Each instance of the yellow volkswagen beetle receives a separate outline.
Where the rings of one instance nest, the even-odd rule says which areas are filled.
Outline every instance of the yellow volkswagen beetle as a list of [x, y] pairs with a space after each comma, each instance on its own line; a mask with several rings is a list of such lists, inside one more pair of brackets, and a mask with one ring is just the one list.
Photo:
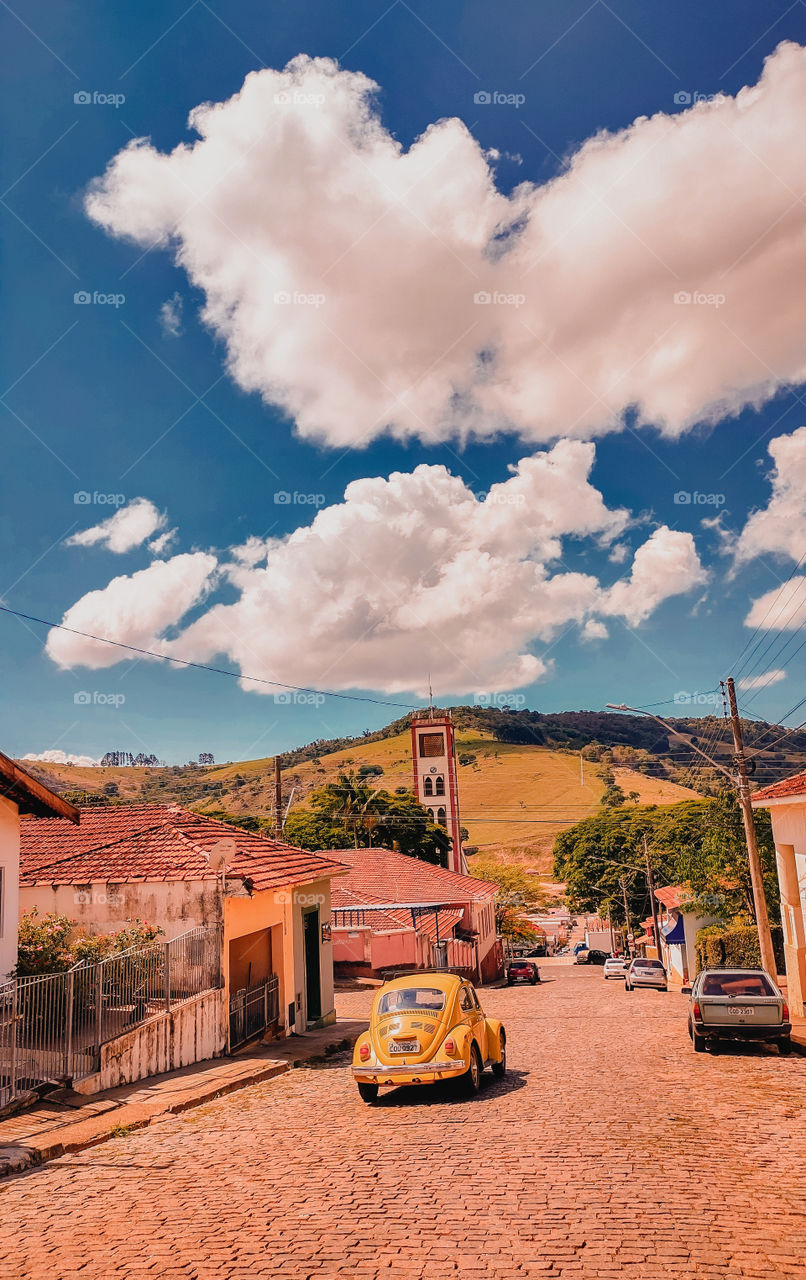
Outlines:
[[506, 1069], [506, 1034], [501, 1022], [485, 1017], [472, 984], [454, 972], [421, 970], [387, 981], [374, 996], [369, 1029], [361, 1035], [355, 1044], [352, 1069], [361, 1098], [368, 1103], [376, 1101], [380, 1085], [421, 1084], [454, 1079], [468, 1095], [478, 1092], [484, 1067], [490, 1064], [495, 1075], [502, 1076]]

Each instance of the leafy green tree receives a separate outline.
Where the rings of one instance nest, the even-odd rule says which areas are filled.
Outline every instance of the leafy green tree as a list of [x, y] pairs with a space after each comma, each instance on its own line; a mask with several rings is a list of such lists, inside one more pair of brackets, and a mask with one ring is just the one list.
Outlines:
[[[694, 895], [708, 900], [710, 913], [729, 919], [752, 913], [753, 905], [741, 812], [735, 793], [725, 789], [717, 797], [664, 806], [617, 807], [603, 810], [557, 836], [554, 847], [554, 875], [565, 882], [571, 909], [611, 911], [616, 919], [623, 919], [621, 879], [625, 878], [632, 919], [648, 914], [649, 901], [644, 868], [643, 838], [646, 833], [655, 884], [690, 883]], [[770, 819], [764, 810], [754, 816], [764, 876], [765, 892], [771, 917], [776, 918], [780, 906]]]
[[291, 811], [285, 825], [285, 838], [300, 847], [311, 849], [334, 849], [348, 847], [394, 847], [403, 853], [439, 865], [446, 865], [451, 842], [445, 829], [431, 821], [430, 812], [418, 802], [411, 792], [398, 788], [394, 794], [384, 790], [374, 790], [351, 772], [340, 774], [337, 779], [313, 791], [309, 798], [311, 809], [298, 808]]

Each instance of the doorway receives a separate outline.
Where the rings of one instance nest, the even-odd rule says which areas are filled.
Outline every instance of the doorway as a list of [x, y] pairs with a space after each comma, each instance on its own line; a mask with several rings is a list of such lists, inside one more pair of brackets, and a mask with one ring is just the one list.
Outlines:
[[321, 1016], [320, 936], [319, 907], [303, 912], [304, 951], [306, 995], [306, 1013], [308, 1024], [317, 1021]]

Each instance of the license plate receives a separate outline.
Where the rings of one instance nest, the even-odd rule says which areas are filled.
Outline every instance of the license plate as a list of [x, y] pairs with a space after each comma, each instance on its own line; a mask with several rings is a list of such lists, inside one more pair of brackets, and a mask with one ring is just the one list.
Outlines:
[[405, 1041], [390, 1041], [388, 1046], [390, 1054], [415, 1054], [419, 1052], [419, 1042], [416, 1040], [409, 1040]]
[[745, 1017], [746, 1016], [754, 1016], [755, 1010], [751, 1007], [728, 1007], [727, 1011], [728, 1015]]

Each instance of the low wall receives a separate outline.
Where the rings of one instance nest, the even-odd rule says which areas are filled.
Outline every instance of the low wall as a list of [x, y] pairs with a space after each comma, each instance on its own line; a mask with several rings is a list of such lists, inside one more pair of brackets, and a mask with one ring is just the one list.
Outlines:
[[77, 1092], [89, 1094], [126, 1084], [222, 1055], [227, 1050], [228, 1004], [226, 991], [222, 989], [201, 995], [165, 1013], [102, 1045], [99, 1072], [73, 1085]]

